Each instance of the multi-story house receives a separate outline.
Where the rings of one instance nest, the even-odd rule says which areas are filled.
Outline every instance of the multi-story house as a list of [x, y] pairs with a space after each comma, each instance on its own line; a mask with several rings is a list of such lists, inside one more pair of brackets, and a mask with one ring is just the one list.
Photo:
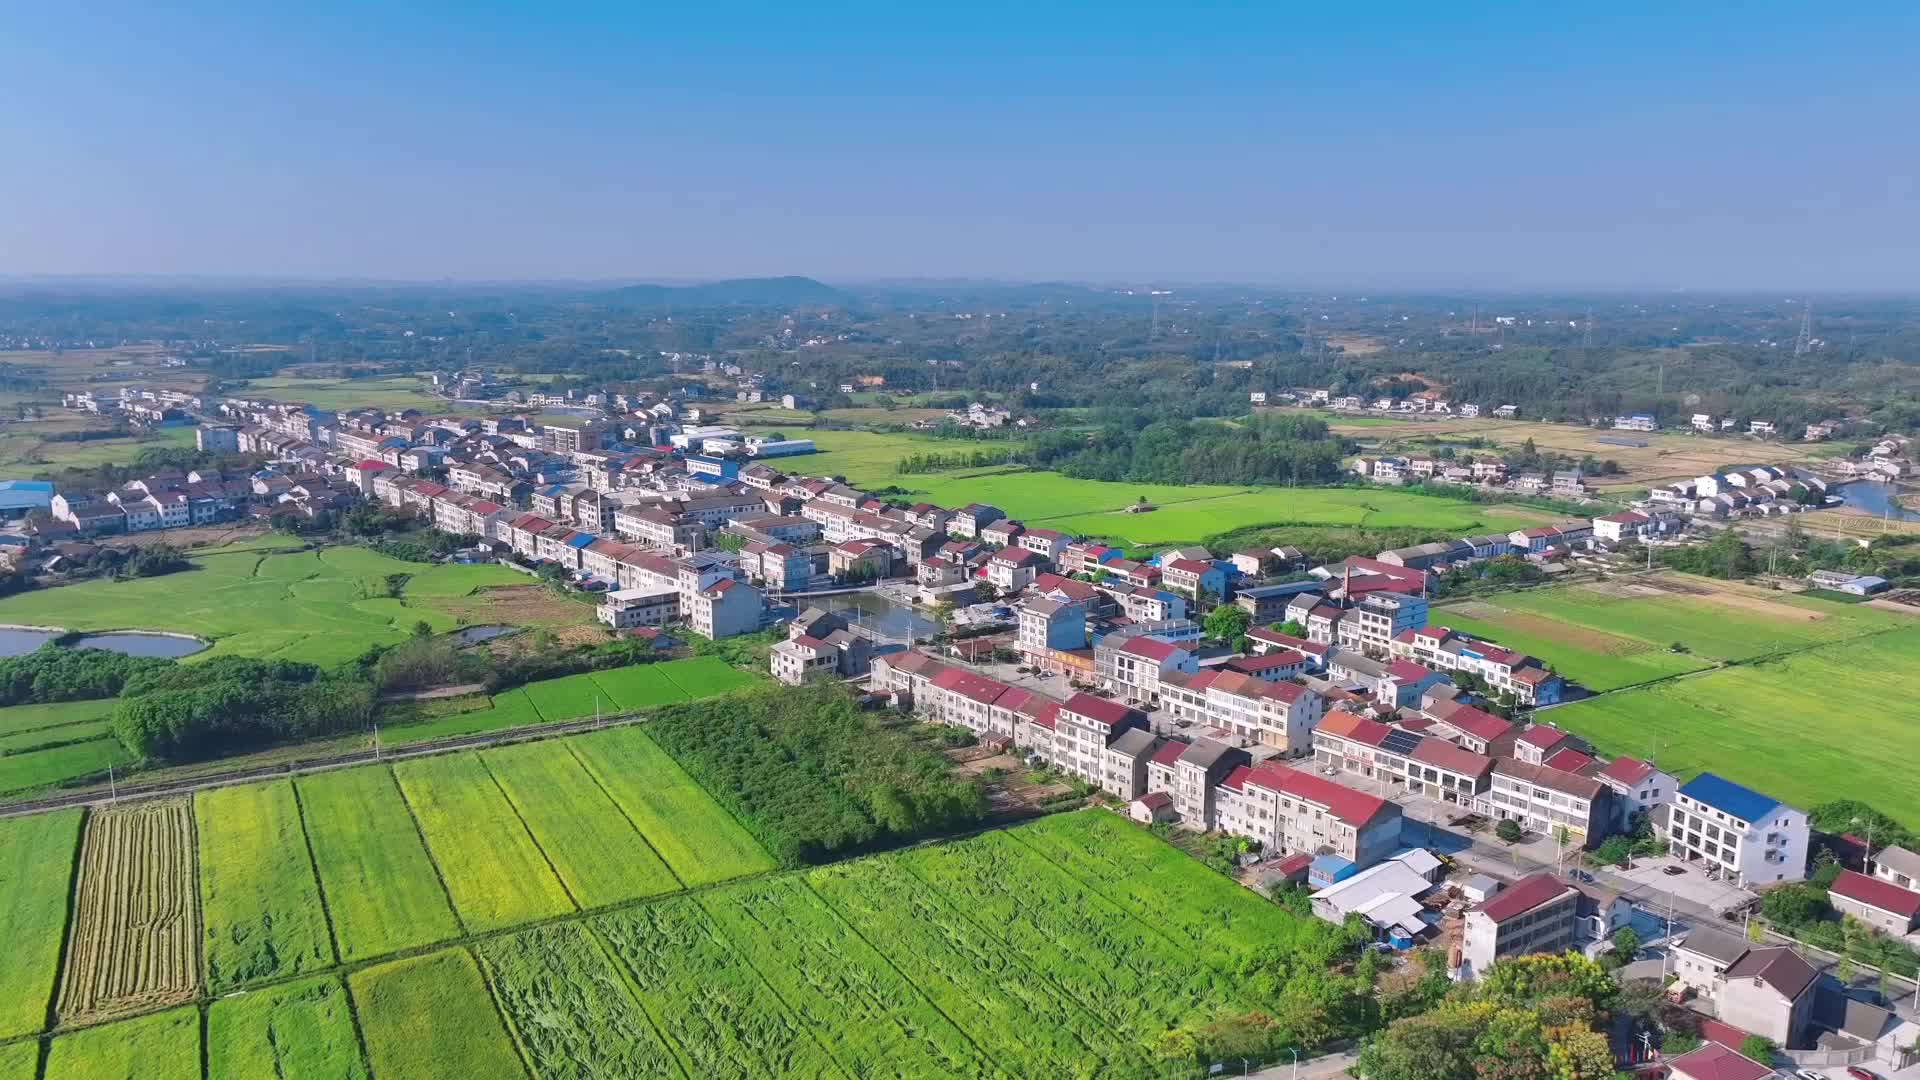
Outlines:
[[755, 541], [743, 544], [739, 553], [741, 569], [750, 582], [777, 591], [795, 591], [805, 589], [813, 578], [813, 558], [804, 550], [787, 543], [764, 543]]
[[946, 530], [952, 535], [965, 538], [974, 538], [979, 536], [982, 529], [993, 522], [1005, 518], [1005, 513], [996, 507], [979, 503], [972, 503], [955, 510]]
[[1058, 600], [1045, 596], [1027, 596], [1015, 608], [1017, 623], [1016, 646], [1021, 653], [1030, 658], [1056, 651], [1069, 651], [1083, 649], [1087, 647], [1087, 605], [1085, 601]]
[[764, 606], [762, 594], [751, 585], [727, 577], [698, 589], [682, 591], [683, 614], [689, 626], [697, 633], [714, 640], [759, 630]]
[[1119, 703], [1080, 691], [1062, 703], [1055, 717], [1054, 734], [1054, 762], [1064, 771], [1089, 783], [1099, 784], [1105, 763], [1104, 750], [1121, 733], [1134, 728], [1150, 728], [1146, 715]]
[[1900, 846], [1888, 846], [1870, 858], [1870, 871], [1874, 877], [1907, 890], [1920, 891], [1920, 855]]
[[1617, 810], [1617, 829], [1624, 830], [1630, 828], [1633, 816], [1641, 813], [1652, 814], [1655, 808], [1670, 803], [1676, 795], [1677, 781], [1647, 762], [1621, 755], [1590, 775], [1614, 791], [1614, 804]]
[[1590, 845], [1604, 839], [1616, 818], [1610, 803], [1611, 789], [1590, 778], [1509, 758], [1495, 760], [1490, 787], [1482, 801], [1485, 811], [1497, 819], [1513, 819], [1524, 827], [1553, 836], [1564, 826], [1572, 843]]
[[696, 521], [683, 519], [663, 505], [655, 503], [637, 507], [629, 506], [618, 511], [615, 520], [616, 531], [623, 539], [661, 551], [681, 555], [702, 549], [707, 529]]
[[1298, 683], [1269, 681], [1233, 670], [1212, 669], [1194, 674], [1167, 673], [1161, 676], [1160, 699], [1163, 707], [1177, 719], [1186, 719], [1231, 732], [1243, 745], [1257, 743], [1295, 758], [1312, 752], [1312, 730], [1325, 713], [1325, 698]]
[[1246, 752], [1210, 738], [1199, 738], [1190, 743], [1171, 741], [1161, 745], [1148, 761], [1148, 791], [1165, 793], [1171, 797], [1175, 814], [1182, 824], [1199, 831], [1211, 831], [1217, 827], [1216, 796], [1220, 784], [1237, 769], [1252, 763]]
[[1098, 782], [1100, 788], [1119, 799], [1130, 801], [1146, 793], [1148, 763], [1160, 740], [1146, 727], [1133, 727], [1122, 732], [1111, 740], [1102, 752], [1101, 776]]
[[1483, 974], [1500, 958], [1538, 953], [1558, 953], [1568, 950], [1575, 942], [1580, 893], [1574, 886], [1546, 872], [1524, 877], [1467, 912], [1462, 943], [1463, 975], [1471, 979]]
[[1366, 651], [1379, 655], [1388, 655], [1393, 638], [1400, 633], [1426, 626], [1429, 605], [1423, 597], [1374, 591], [1349, 610], [1338, 626], [1338, 642], [1342, 647]]
[[1744, 887], [1803, 880], [1806, 871], [1809, 831], [1806, 813], [1711, 773], [1701, 773], [1679, 788], [1665, 820], [1664, 833], [1672, 854], [1686, 861], [1704, 863]]
[[1220, 785], [1216, 794], [1218, 829], [1260, 841], [1266, 850], [1332, 854], [1363, 870], [1385, 858], [1400, 846], [1402, 810], [1396, 803], [1269, 760], [1258, 765], [1237, 767]]
[[1887, 881], [1850, 870], [1842, 870], [1829, 888], [1828, 900], [1834, 909], [1844, 916], [1851, 916], [1873, 928], [1896, 937], [1903, 937], [1911, 931], [1920, 917], [1920, 892], [1899, 887]]
[[1190, 675], [1197, 671], [1197, 657], [1190, 650], [1145, 634], [1123, 637], [1117, 633], [1110, 633], [1095, 644], [1096, 676], [1104, 687], [1120, 695], [1130, 702], [1147, 702], [1159, 694], [1161, 677], [1164, 673], [1183, 672]]
[[1204, 594], [1219, 598], [1224, 596], [1226, 591], [1226, 574], [1217, 563], [1190, 558], [1177, 558], [1161, 563], [1162, 583], [1167, 589], [1195, 600]]
[[1019, 545], [1037, 553], [1045, 558], [1050, 566], [1060, 562], [1068, 545], [1074, 542], [1074, 537], [1069, 534], [1046, 528], [1031, 528], [1023, 531], [1017, 539]]
[[645, 627], [661, 627], [675, 620], [679, 613], [679, 594], [677, 590], [655, 589], [617, 589], [606, 592], [596, 609], [597, 620], [616, 630], [627, 630]]

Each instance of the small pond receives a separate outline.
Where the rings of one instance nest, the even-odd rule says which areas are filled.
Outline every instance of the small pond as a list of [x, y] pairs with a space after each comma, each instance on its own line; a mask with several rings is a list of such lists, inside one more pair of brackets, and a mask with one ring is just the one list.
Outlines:
[[896, 640], [932, 637], [940, 631], [938, 621], [907, 604], [899, 603], [876, 592], [861, 592], [821, 598], [815, 602], [825, 604], [831, 612], [847, 620], [877, 631], [888, 638]]
[[456, 646], [463, 647], [488, 641], [517, 632], [521, 628], [511, 625], [474, 625], [460, 628], [446, 635]]
[[1897, 520], [1920, 521], [1920, 513], [1901, 507], [1894, 499], [1901, 491], [1894, 485], [1883, 481], [1857, 480], [1838, 485], [1830, 491], [1838, 495], [1843, 505], [1879, 517], [1891, 517]]
[[[178, 658], [195, 654], [209, 648], [209, 643], [195, 638], [137, 631], [116, 631], [84, 635], [66, 642], [69, 647], [103, 649], [141, 657]], [[54, 631], [18, 629], [0, 629], [0, 657], [23, 656], [62, 636]]]

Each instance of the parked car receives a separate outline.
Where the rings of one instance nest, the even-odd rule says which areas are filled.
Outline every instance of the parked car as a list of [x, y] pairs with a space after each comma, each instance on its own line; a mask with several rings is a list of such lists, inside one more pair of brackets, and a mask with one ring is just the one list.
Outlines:
[[1857, 1066], [1847, 1066], [1846, 1071], [1851, 1080], [1880, 1080], [1877, 1074], [1867, 1069]]
[[1668, 876], [1676, 876], [1686, 873], [1686, 868], [1679, 866], [1668, 866], [1663, 868], [1662, 873]]

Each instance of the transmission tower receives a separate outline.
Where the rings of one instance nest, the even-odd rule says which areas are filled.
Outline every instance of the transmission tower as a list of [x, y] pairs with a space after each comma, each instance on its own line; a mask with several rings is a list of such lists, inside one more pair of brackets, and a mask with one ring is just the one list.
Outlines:
[[1796, 357], [1804, 356], [1811, 351], [1811, 320], [1812, 308], [1811, 303], [1807, 301], [1803, 306], [1802, 316], [1793, 354]]
[[1590, 306], [1587, 310], [1581, 341], [1582, 350], [1590, 349], [1593, 344], [1593, 329], [1594, 323], [1593, 310]]

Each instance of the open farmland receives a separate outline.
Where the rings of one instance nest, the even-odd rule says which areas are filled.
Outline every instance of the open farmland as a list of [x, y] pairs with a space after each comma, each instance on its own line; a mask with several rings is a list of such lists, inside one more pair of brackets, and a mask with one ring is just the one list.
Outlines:
[[91, 812], [82, 845], [58, 1007], [61, 1023], [86, 1022], [190, 1000], [199, 990], [198, 944], [200, 939], [193, 817], [187, 799], [165, 799]]
[[[1875, 633], [1906, 624], [1902, 615], [1670, 572], [1604, 582], [1500, 594], [1488, 599], [1435, 607], [1431, 620], [1536, 656], [1567, 676], [1595, 690], [1606, 690], [1709, 667], [1712, 661], [1738, 661]], [[1671, 651], [1675, 643], [1685, 647], [1685, 654]]]
[[480, 755], [574, 901], [584, 910], [678, 890], [681, 884], [563, 741], [543, 741], [484, 751]]
[[[635, 664], [624, 668], [593, 672], [592, 677], [607, 699], [620, 709], [633, 710], [655, 707], [690, 700], [691, 695], [666, 673], [666, 664]], [[692, 664], [693, 660], [668, 662], [672, 664]]]
[[[1376, 529], [1411, 527], [1461, 533], [1521, 527], [1551, 520], [1558, 515], [1521, 506], [1490, 506], [1381, 488], [1292, 488], [1218, 485], [1155, 485], [1082, 480], [1055, 473], [1009, 466], [902, 475], [893, 471], [898, 459], [916, 453], [962, 453], [1007, 445], [936, 439], [913, 434], [822, 430], [804, 432], [822, 449], [820, 454], [785, 460], [783, 467], [812, 474], [839, 474], [856, 486], [898, 486], [928, 501], [953, 508], [977, 501], [999, 506], [1015, 519], [1082, 535], [1106, 536], [1133, 545], [1196, 541], [1238, 529], [1263, 525], [1360, 526]], [[1159, 509], [1141, 515], [1123, 512], [1143, 497]]]
[[589, 922], [629, 972], [640, 1003], [674, 1041], [691, 1076], [747, 1080], [774, 1076], [798, 1078], [842, 1076], [834, 1061], [758, 975], [736, 944], [724, 937], [694, 898], [681, 898], [598, 916]]
[[67, 915], [68, 895], [81, 823], [81, 811], [76, 809], [0, 821], [0, 898], [0, 940], [8, 943], [0, 955], [0, 1039], [39, 1031], [46, 1023]]
[[470, 930], [496, 929], [574, 911], [575, 905], [514, 809], [478, 755], [466, 754], [406, 761], [393, 768], [463, 924]]
[[664, 675], [690, 698], [696, 700], [724, 693], [754, 684], [756, 680], [751, 676], [715, 657], [694, 657], [657, 666]]
[[133, 762], [132, 756], [117, 739], [101, 736], [73, 743], [23, 751], [0, 756], [0, 794], [21, 794], [88, 776], [105, 773], [109, 767], [124, 768]]
[[200, 1018], [197, 1009], [184, 1007], [58, 1036], [51, 1044], [44, 1076], [50, 1080], [200, 1080]]
[[39, 1044], [29, 1041], [0, 1045], [0, 1080], [36, 1080], [39, 1061]]
[[447, 400], [426, 392], [422, 379], [409, 375], [345, 379], [312, 378], [291, 376], [252, 379], [232, 393], [238, 396], [266, 398], [279, 401], [302, 402], [327, 410], [366, 408], [397, 411], [413, 407], [432, 414], [444, 412], [448, 405]]
[[364, 969], [348, 977], [373, 1075], [379, 1080], [434, 1080], [451, 1076], [463, 1080], [518, 1080], [526, 1075], [514, 1046], [502, 1025], [483, 979], [471, 956], [465, 950], [451, 949]]
[[[847, 922], [796, 876], [763, 880], [701, 895], [701, 903], [718, 928], [750, 957], [755, 969], [851, 1076], [935, 1074], [947, 1076], [985, 1076], [988, 1066], [968, 1039]], [[779, 949], [755, 949], [755, 942], [780, 942]]]
[[[74, 630], [149, 629], [194, 634], [214, 641], [214, 647], [199, 656], [231, 654], [288, 658], [329, 665], [353, 658], [373, 644], [396, 644], [406, 639], [415, 622], [426, 621], [437, 630], [452, 630], [456, 618], [438, 606], [443, 600], [485, 585], [525, 585], [526, 578], [502, 567], [419, 564], [393, 559], [364, 548], [344, 547], [318, 551], [196, 555], [191, 570], [158, 577], [120, 581], [101, 579], [0, 598], [0, 622], [59, 626]], [[408, 575], [397, 600], [388, 593], [392, 575]], [[581, 606], [581, 622], [591, 619], [591, 610]]]
[[303, 777], [296, 782], [306, 816], [306, 831], [341, 959], [351, 962], [448, 940], [461, 931], [445, 891], [391, 772], [383, 768], [356, 768]]
[[477, 950], [501, 1006], [537, 1076], [542, 1080], [577, 1077], [674, 1078], [682, 1076], [677, 1062], [597, 938], [579, 924], [558, 924], [488, 941]]
[[337, 977], [323, 976], [220, 999], [212, 1004], [207, 1013], [207, 1073], [208, 1077], [313, 1078], [317, 1080], [366, 1080], [368, 1075], [357, 1040], [345, 990]]
[[774, 861], [749, 833], [706, 793], [640, 728], [626, 727], [585, 735], [568, 740], [579, 760], [658, 852], [677, 877], [692, 887], [773, 869]]
[[1541, 716], [1613, 753], [1655, 757], [1662, 768], [1684, 777], [1705, 768], [1803, 808], [1832, 799], [1863, 798], [1910, 827], [1920, 827], [1920, 786], [1912, 782], [1912, 763], [1920, 754], [1920, 705], [1909, 695], [1887, 691], [1920, 680], [1920, 625], [1795, 653], [1777, 659], [1704, 673], [1554, 708]]
[[206, 790], [193, 798], [199, 843], [202, 916], [205, 928], [205, 954], [209, 987], [217, 993], [248, 983], [315, 971], [333, 964], [335, 958], [291, 779]]

